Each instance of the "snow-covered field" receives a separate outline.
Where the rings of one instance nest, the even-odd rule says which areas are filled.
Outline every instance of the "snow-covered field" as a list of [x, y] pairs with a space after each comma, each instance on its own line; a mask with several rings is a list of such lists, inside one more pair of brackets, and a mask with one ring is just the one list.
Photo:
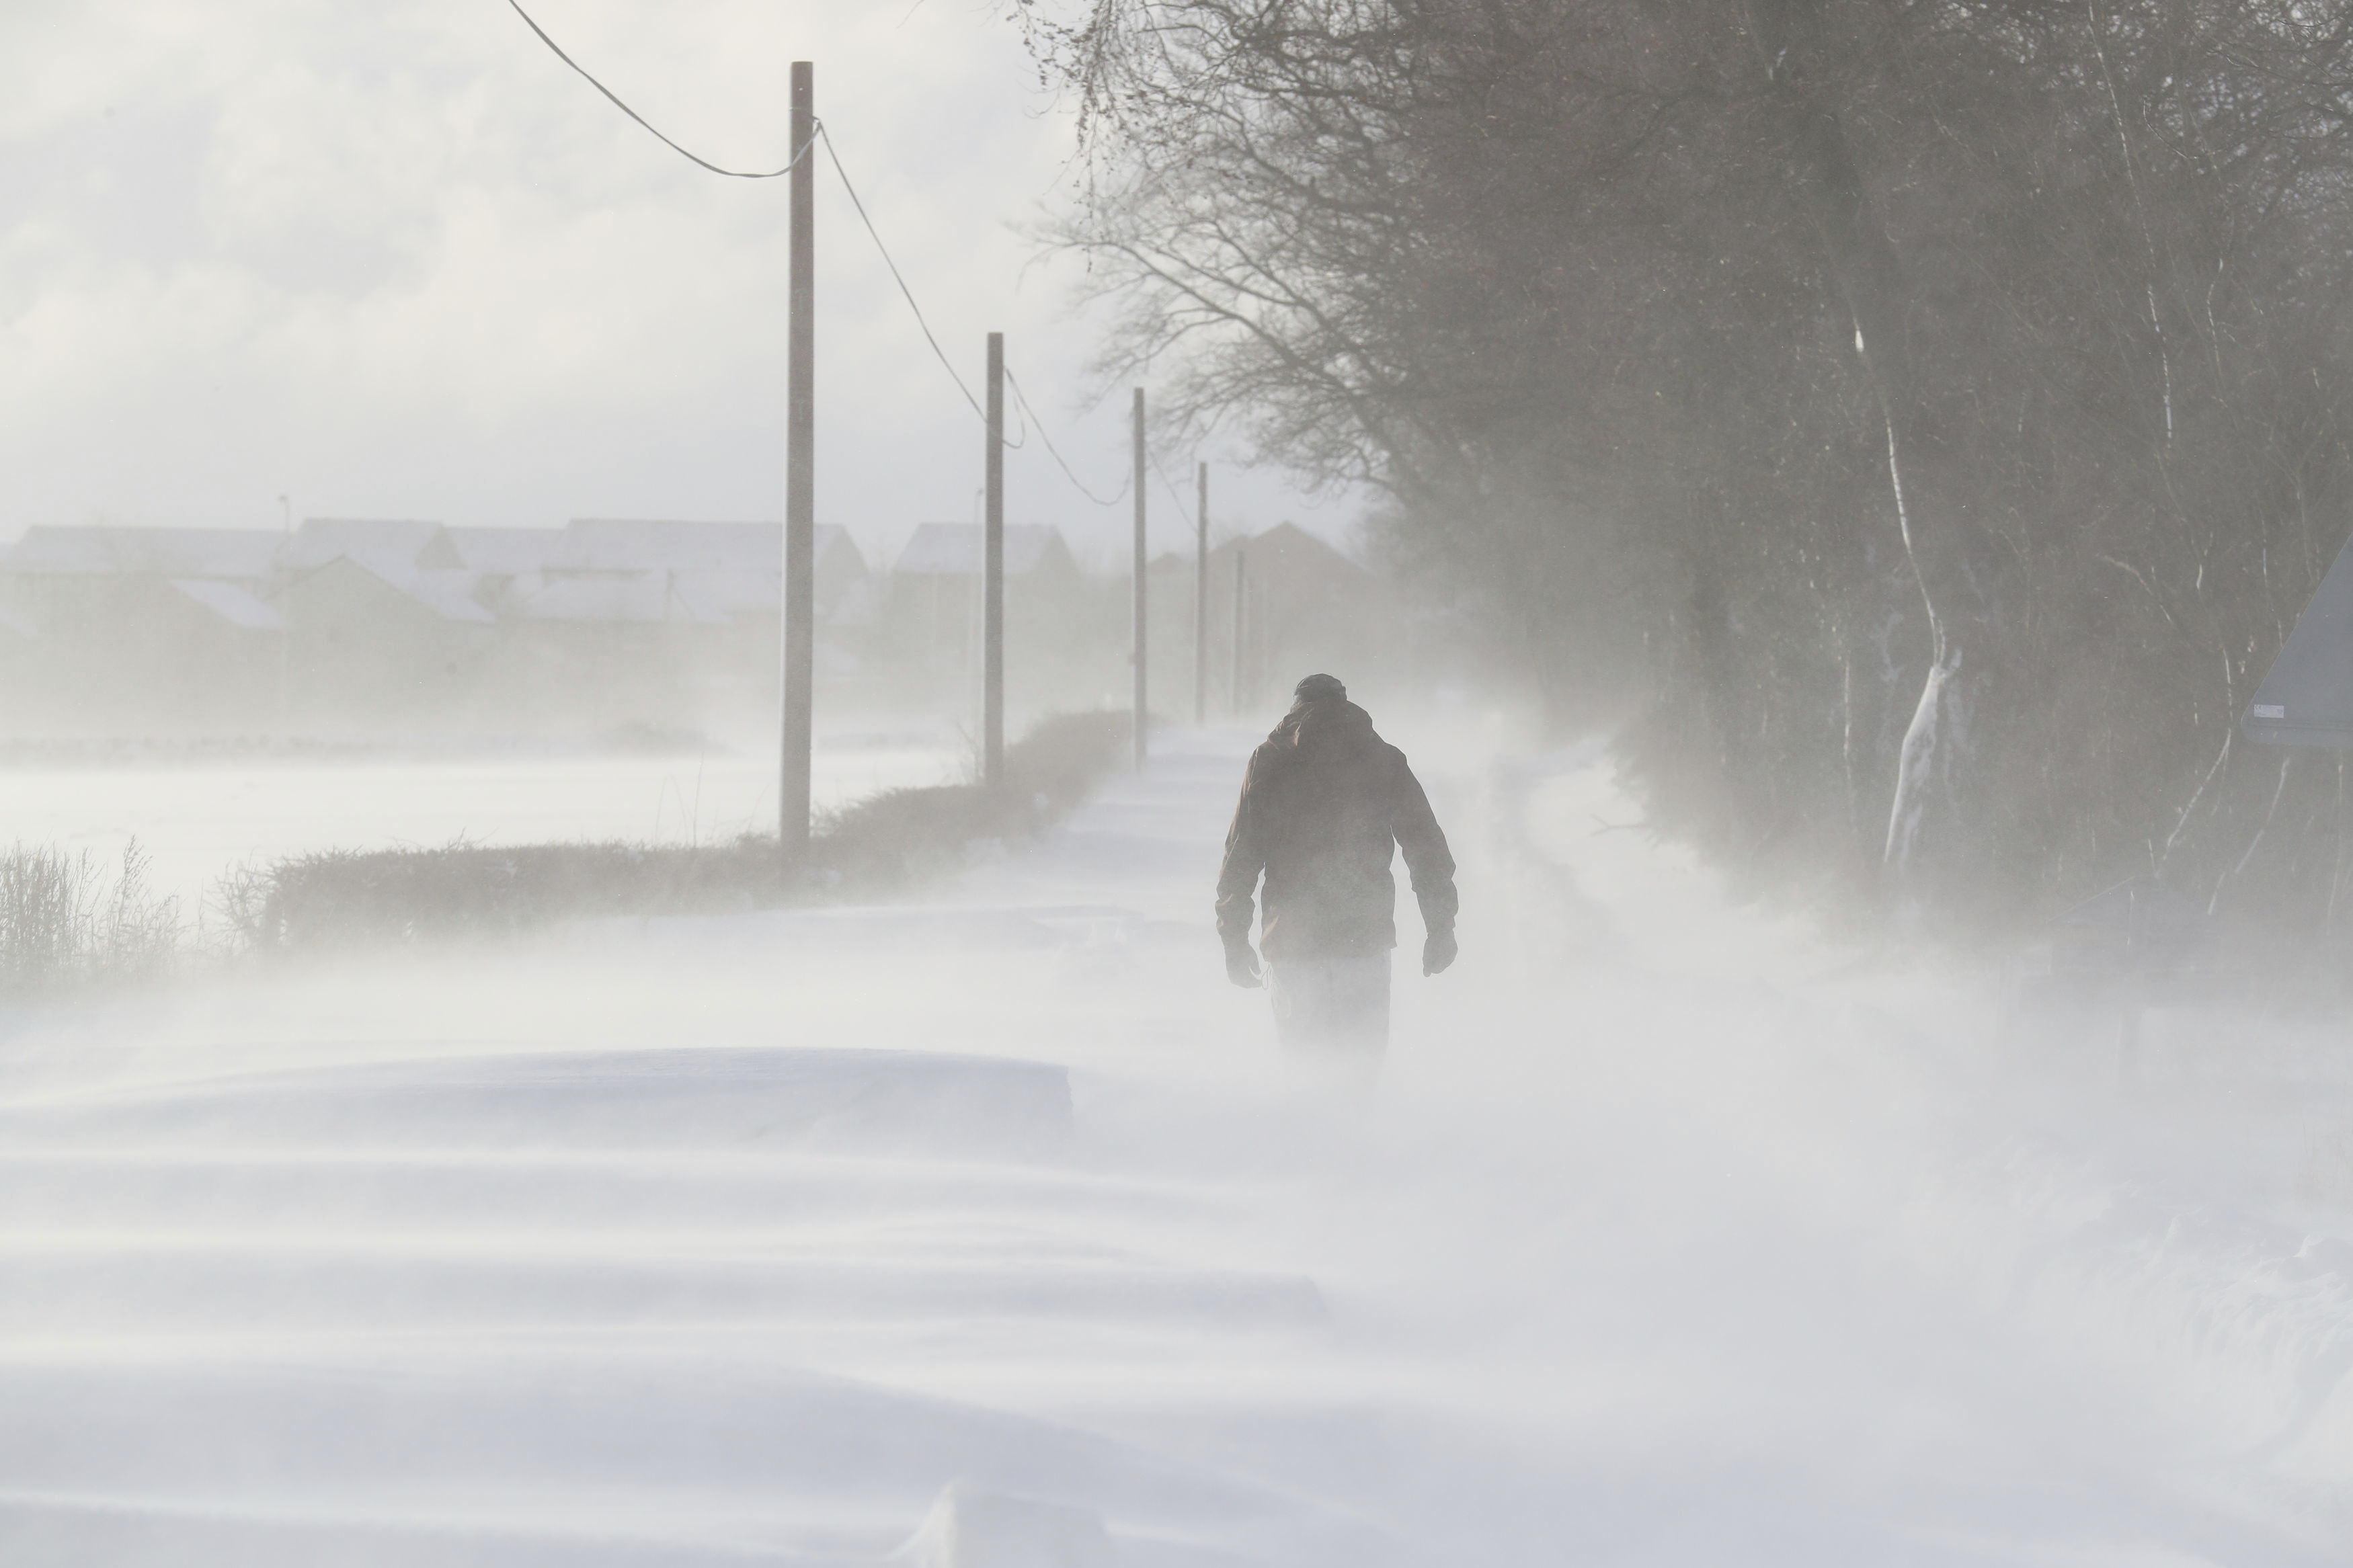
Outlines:
[[[775, 828], [778, 763], [766, 752], [715, 749], [707, 755], [458, 755], [434, 760], [269, 761], [242, 765], [26, 767], [0, 771], [0, 832], [17, 843], [57, 845], [113, 862], [134, 835], [149, 855], [155, 888], [177, 896], [192, 919], [222, 875], [239, 865], [326, 849], [616, 839], [638, 842], [707, 841]], [[966, 758], [947, 741], [917, 734], [818, 748], [811, 780], [817, 806], [824, 810], [887, 788], [955, 782], [964, 774]]]
[[1438, 981], [1400, 973], [1395, 1050], [1374, 1095], [1333, 1089], [1278, 1060], [1261, 997], [1223, 985], [1207, 895], [1247, 735], [1178, 738], [1038, 848], [989, 861], [923, 904], [585, 926], [521, 947], [283, 973], [7, 1018], [0, 1040], [0, 1560], [11, 1564], [955, 1564], [962, 1568], [1618, 1564], [2244, 1564], [2340, 1563], [2353, 1531], [2352, 1055], [2325, 1024], [2160, 1015], [2121, 1077], [2110, 1031], [2022, 1045], [1989, 978], [1938, 973], [1736, 905], [1686, 857], [1651, 841], [1595, 755], [1495, 763], [1430, 783], [1464, 864], [1463, 961]]

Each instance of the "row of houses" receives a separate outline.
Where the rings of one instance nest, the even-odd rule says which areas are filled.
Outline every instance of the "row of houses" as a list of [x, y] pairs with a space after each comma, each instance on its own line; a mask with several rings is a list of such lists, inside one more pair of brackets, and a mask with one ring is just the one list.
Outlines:
[[[35, 526], [0, 554], [0, 679], [18, 731], [204, 731], [399, 726], [567, 731], [636, 724], [699, 729], [773, 713], [777, 686], [783, 535], [775, 524], [581, 518], [559, 529], [447, 526], [435, 521], [314, 518], [290, 531]], [[876, 571], [844, 528], [818, 530], [815, 587], [819, 678], [838, 697], [875, 708], [956, 711], [976, 679], [982, 540], [977, 525], [932, 523], [918, 528], [887, 571]], [[1083, 573], [1060, 532], [1047, 526], [1008, 527], [1008, 683], [1030, 711], [1098, 701], [1124, 689], [1125, 584]], [[1371, 579], [1313, 537], [1286, 525], [1248, 544], [1268, 560], [1315, 558], [1316, 602], [1362, 596]], [[1191, 631], [1188, 606], [1167, 619]]]

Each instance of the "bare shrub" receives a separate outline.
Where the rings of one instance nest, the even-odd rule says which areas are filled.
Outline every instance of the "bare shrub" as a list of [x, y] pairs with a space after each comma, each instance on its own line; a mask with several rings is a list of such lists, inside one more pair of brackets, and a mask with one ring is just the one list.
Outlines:
[[53, 846], [15, 845], [0, 860], [0, 994], [17, 995], [79, 984], [121, 983], [157, 977], [169, 970], [179, 951], [183, 933], [177, 898], [154, 896], [148, 884], [149, 858], [133, 840], [111, 876], [87, 850], [73, 855]]

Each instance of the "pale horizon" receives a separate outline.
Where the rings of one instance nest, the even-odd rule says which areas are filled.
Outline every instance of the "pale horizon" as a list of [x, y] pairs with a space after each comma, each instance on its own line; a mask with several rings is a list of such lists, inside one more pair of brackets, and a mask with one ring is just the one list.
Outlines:
[[[495, 0], [453, 10], [399, 2], [364, 15], [254, 0], [208, 10], [201, 30], [166, 5], [127, 4], [3, 21], [8, 105], [0, 114], [10, 217], [0, 227], [0, 459], [16, 479], [0, 499], [0, 540], [39, 523], [279, 528], [282, 516], [420, 517], [455, 525], [548, 526], [592, 515], [771, 521], [782, 512], [785, 183], [723, 179], [693, 166], [616, 110]], [[1074, 269], [1020, 233], [1075, 188], [1073, 118], [1042, 91], [1016, 27], [971, 5], [761, 7], [719, 0], [655, 14], [593, 0], [542, 0], [532, 14], [578, 61], [679, 142], [732, 168], [776, 165], [789, 62], [815, 61], [818, 113], [941, 342], [977, 392], [983, 334], [997, 329], [1063, 456], [1099, 496], [1116, 493], [1127, 470], [1125, 396], [1090, 372], [1101, 323], [1073, 303]], [[967, 520], [981, 479], [979, 423], [929, 349], [827, 162], [818, 166], [818, 513], [884, 561], [919, 521]], [[1286, 519], [1344, 544], [1355, 537], [1354, 500], [1307, 496], [1215, 450], [1159, 452], [1150, 508], [1155, 553], [1188, 537], [1193, 460], [1213, 461], [1212, 529], [1255, 532]], [[1008, 456], [1008, 516], [1060, 526], [1084, 560], [1108, 564], [1124, 552], [1129, 507], [1089, 501], [1034, 438]]]

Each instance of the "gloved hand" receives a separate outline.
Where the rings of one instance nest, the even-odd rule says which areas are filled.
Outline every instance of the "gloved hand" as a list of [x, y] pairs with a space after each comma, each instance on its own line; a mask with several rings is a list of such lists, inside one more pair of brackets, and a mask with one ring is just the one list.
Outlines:
[[1425, 942], [1422, 971], [1425, 976], [1436, 975], [1451, 966], [1458, 955], [1458, 945], [1453, 931], [1448, 930], [1430, 932]]
[[1229, 979], [1235, 985], [1245, 988], [1259, 988], [1261, 984], [1259, 958], [1246, 941], [1239, 941], [1229, 945], [1226, 950], [1226, 967]]

